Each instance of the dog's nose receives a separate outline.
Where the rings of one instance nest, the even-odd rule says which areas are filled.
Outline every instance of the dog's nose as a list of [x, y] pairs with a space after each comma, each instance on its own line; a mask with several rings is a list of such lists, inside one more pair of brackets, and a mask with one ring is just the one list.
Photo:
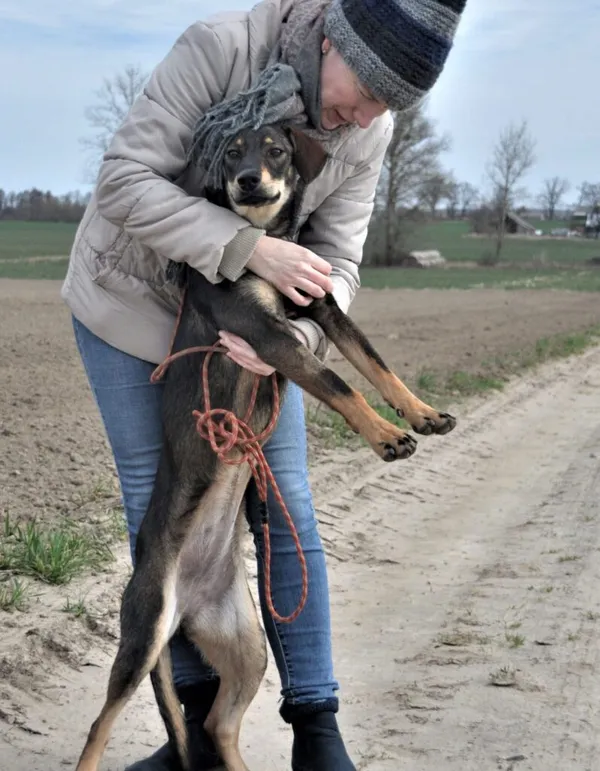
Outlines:
[[260, 185], [261, 179], [260, 174], [252, 170], [247, 170], [239, 174], [237, 180], [239, 186], [242, 191], [246, 193], [249, 193], [255, 190]]

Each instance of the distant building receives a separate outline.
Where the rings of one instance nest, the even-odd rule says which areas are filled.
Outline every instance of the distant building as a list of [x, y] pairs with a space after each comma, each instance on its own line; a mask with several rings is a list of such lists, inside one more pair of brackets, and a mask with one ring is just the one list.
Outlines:
[[588, 215], [588, 211], [584, 209], [577, 209], [572, 212], [570, 219], [570, 229], [576, 231], [583, 233], [584, 232]]
[[570, 220], [570, 229], [584, 236], [600, 238], [600, 207], [595, 206], [591, 209], [577, 209], [572, 212]]
[[522, 217], [512, 211], [508, 211], [505, 216], [505, 232], [509, 234], [522, 235], [536, 235], [536, 228]]

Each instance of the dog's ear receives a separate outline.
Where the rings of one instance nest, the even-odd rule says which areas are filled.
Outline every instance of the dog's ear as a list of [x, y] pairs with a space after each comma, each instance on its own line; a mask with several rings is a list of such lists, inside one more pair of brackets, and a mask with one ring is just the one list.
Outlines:
[[327, 153], [321, 143], [295, 128], [289, 127], [289, 136], [294, 148], [294, 164], [303, 182], [307, 185], [314, 180], [321, 172], [327, 159]]

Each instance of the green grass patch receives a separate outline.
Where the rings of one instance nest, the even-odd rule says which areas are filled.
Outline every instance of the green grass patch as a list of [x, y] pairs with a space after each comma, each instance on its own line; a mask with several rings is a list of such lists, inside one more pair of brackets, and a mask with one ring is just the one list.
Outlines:
[[526, 639], [523, 635], [510, 633], [507, 632], [505, 635], [506, 640], [510, 648], [517, 648], [522, 647], [525, 643]]
[[557, 358], [564, 358], [582, 353], [591, 345], [598, 343], [600, 336], [600, 328], [595, 328], [590, 330], [579, 333], [543, 338], [538, 341], [535, 348], [536, 360], [540, 361], [544, 361]]
[[8, 579], [0, 583], [0, 610], [7, 612], [27, 610], [30, 592], [30, 588], [29, 584], [22, 582], [19, 578], [9, 577]]
[[106, 528], [107, 534], [111, 539], [124, 542], [128, 540], [128, 529], [123, 507], [122, 504], [111, 508], [107, 512], [108, 516], [106, 524]]
[[534, 345], [488, 361], [484, 362], [483, 366], [487, 372], [492, 372], [498, 378], [502, 380], [546, 362], [580, 354], [592, 346], [600, 344], [600, 326], [596, 326], [578, 333], [556, 335], [539, 339]]
[[503, 390], [507, 378], [486, 371], [486, 364], [481, 365], [482, 372], [468, 372], [460, 370], [446, 374], [423, 371], [417, 376], [415, 392], [425, 402], [435, 402], [437, 409], [443, 410], [450, 401], [457, 398], [467, 397], [495, 390]]
[[72, 601], [68, 597], [62, 610], [66, 613], [76, 618], [81, 618], [87, 616], [87, 610], [84, 599], [80, 599], [76, 601]]
[[0, 224], [0, 260], [17, 260], [28, 257], [49, 256], [68, 256], [76, 233], [77, 224], [72, 223], [6, 221], [2, 220]]
[[0, 263], [0, 278], [19, 279], [54, 280], [63, 280], [66, 275], [68, 264], [68, 258], [58, 260], [48, 260], [32, 262], [23, 262], [15, 261]]
[[462, 371], [458, 371], [451, 374], [447, 379], [445, 385], [445, 391], [462, 396], [469, 396], [492, 390], [502, 390], [504, 383], [497, 378], [480, 374], [475, 374]]
[[418, 375], [417, 382], [417, 387], [421, 392], [430, 393], [434, 393], [438, 388], [438, 378], [433, 372], [423, 371]]
[[427, 394], [436, 398], [443, 397], [466, 397], [502, 389], [510, 377], [522, 373], [548, 361], [579, 355], [592, 346], [600, 344], [600, 327], [596, 326], [578, 333], [556, 335], [542, 338], [533, 345], [512, 353], [482, 362], [478, 372], [454, 372], [444, 377], [431, 372], [424, 372], [417, 380], [418, 386], [427, 385]]
[[569, 268], [547, 267], [536, 269], [501, 265], [497, 267], [479, 267], [467, 268], [439, 267], [423, 269], [409, 268], [361, 268], [361, 286], [376, 289], [459, 289], [463, 290], [487, 288], [512, 290], [527, 289], [546, 289], [600, 292], [600, 269], [593, 267], [577, 267]]
[[34, 520], [23, 525], [14, 522], [6, 515], [4, 521], [0, 551], [0, 571], [8, 571], [14, 576], [29, 576], [50, 584], [66, 584], [76, 576], [89, 570], [100, 570], [114, 559], [106, 538], [88, 534], [74, 523], [63, 523], [48, 530]]
[[[437, 249], [449, 262], [478, 262], [486, 252], [494, 251], [496, 241], [492, 238], [469, 236], [470, 226], [468, 222], [458, 221], [433, 221], [416, 227], [408, 237], [407, 244], [408, 249], [426, 250]], [[539, 237], [519, 237], [511, 236], [506, 238], [501, 255], [502, 262], [527, 262], [570, 263], [585, 262], [591, 257], [600, 256], [600, 242], [584, 238], [554, 239]], [[539, 222], [534, 221], [530, 223], [548, 235], [551, 229], [565, 226], [560, 222]]]

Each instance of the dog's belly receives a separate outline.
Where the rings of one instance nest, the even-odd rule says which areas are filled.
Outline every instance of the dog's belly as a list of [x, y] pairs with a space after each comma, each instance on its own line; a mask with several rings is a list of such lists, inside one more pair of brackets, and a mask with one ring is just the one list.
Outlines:
[[219, 465], [215, 480], [203, 497], [193, 516], [194, 520], [181, 553], [171, 596], [166, 599], [172, 610], [172, 633], [182, 620], [208, 619], [215, 613], [221, 614], [226, 613], [227, 597], [243, 569], [243, 561], [240, 541], [243, 534], [242, 523], [238, 523], [238, 514], [251, 473], [248, 464], [240, 466]]

